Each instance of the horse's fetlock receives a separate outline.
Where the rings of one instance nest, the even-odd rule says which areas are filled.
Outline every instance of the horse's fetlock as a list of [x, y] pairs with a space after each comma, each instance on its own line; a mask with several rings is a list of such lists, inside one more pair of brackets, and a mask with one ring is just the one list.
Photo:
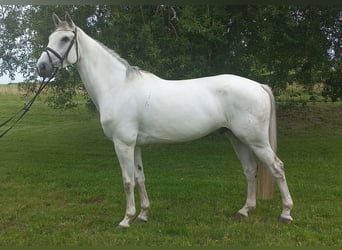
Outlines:
[[289, 210], [293, 209], [293, 205], [294, 206], [292, 199], [291, 201], [286, 201], [286, 203], [284, 203], [284, 207]]

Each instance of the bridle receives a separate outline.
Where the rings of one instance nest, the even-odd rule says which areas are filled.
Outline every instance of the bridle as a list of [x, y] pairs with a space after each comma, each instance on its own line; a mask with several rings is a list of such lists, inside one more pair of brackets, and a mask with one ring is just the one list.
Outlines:
[[[50, 53], [51, 52], [54, 56], [58, 58], [60, 63], [60, 67], [63, 67], [63, 63], [64, 61], [67, 57], [74, 43], [75, 43], [76, 47], [76, 55], [77, 59], [76, 61], [77, 63], [79, 59], [78, 50], [77, 31], [77, 27], [74, 27], [76, 28], [72, 31], [74, 34], [74, 36], [69, 45], [66, 51], [62, 57], [58, 52], [57, 52], [53, 49], [49, 47], [45, 47], [47, 48], [42, 52], [46, 52], [48, 56], [49, 60], [50, 64], [51, 62], [52, 67], [54, 67]], [[61, 31], [66, 31], [64, 30], [58, 30]]]
[[[76, 62], [78, 62], [79, 58], [78, 50], [77, 33], [77, 27], [75, 27], [74, 31], [71, 31], [75, 34], [69, 45], [66, 51], [62, 57], [58, 52], [57, 52], [51, 48], [47, 47], [43, 52], [46, 52], [48, 56], [50, 62], [54, 70], [53, 70], [52, 74], [48, 79], [44, 78], [39, 87], [37, 91], [31, 100], [26, 104], [16, 113], [11, 117], [0, 124], [0, 128], [6, 126], [4, 125], [9, 124], [12, 120], [12, 124], [6, 129], [2, 132], [0, 132], [0, 138], [1, 138], [11, 130], [23, 117], [30, 109], [34, 102], [38, 96], [47, 85], [55, 76], [56, 75], [58, 70], [63, 67], [63, 63], [64, 61], [67, 57], [74, 43], [75, 43], [76, 47], [76, 54], [77, 58]], [[60, 65], [60, 67], [54, 67], [50, 53], [50, 52], [59, 59]], [[14, 120], [15, 119], [18, 115], [18, 118]]]

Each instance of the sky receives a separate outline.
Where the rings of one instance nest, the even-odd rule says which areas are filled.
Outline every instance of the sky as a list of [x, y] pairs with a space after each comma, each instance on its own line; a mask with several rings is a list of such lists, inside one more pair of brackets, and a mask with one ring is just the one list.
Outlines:
[[8, 77], [10, 76], [5, 75], [1, 76], [0, 79], [0, 84], [5, 84], [18, 82], [22, 82], [24, 79], [22, 75], [20, 74], [16, 74], [15, 79], [16, 80], [12, 80]]

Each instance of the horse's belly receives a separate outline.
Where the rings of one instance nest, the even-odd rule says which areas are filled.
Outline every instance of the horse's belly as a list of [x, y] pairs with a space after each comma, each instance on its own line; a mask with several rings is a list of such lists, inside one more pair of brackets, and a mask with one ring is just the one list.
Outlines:
[[194, 111], [188, 113], [187, 110], [174, 110], [173, 112], [165, 113], [159, 116], [152, 116], [148, 118], [142, 123], [140, 125], [137, 140], [137, 144], [158, 143], [169, 143], [187, 141], [200, 138], [212, 132], [225, 125], [224, 117], [223, 114], [218, 114], [217, 111], [211, 113]]
[[181, 128], [179, 127], [172, 130], [163, 130], [162, 132], [160, 127], [158, 130], [152, 131], [145, 131], [143, 130], [138, 132], [137, 143], [139, 145], [147, 144], [162, 143], [171, 143], [188, 141], [197, 139], [202, 137], [218, 129], [220, 127], [218, 126], [216, 127], [211, 127], [206, 129], [200, 130], [194, 130]]

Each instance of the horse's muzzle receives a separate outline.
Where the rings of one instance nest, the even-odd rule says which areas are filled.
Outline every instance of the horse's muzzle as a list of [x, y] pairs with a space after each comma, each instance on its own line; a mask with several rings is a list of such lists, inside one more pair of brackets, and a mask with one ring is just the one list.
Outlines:
[[38, 61], [37, 65], [37, 69], [39, 76], [44, 77], [49, 77], [51, 76], [53, 72], [53, 68], [51, 63], [50, 62], [42, 61]]

